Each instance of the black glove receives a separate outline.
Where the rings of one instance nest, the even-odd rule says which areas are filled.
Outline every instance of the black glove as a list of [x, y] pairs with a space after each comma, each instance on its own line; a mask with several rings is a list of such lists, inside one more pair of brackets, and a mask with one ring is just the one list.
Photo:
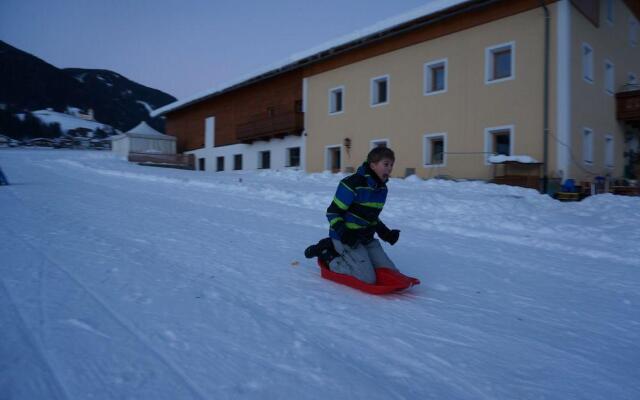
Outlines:
[[393, 245], [398, 241], [400, 233], [400, 230], [394, 229], [382, 233], [381, 235], [379, 232], [378, 236], [383, 240], [387, 242], [392, 245]]
[[356, 230], [345, 228], [341, 235], [341, 242], [351, 247], [352, 247], [356, 246], [360, 239], [360, 235], [359, 234]]

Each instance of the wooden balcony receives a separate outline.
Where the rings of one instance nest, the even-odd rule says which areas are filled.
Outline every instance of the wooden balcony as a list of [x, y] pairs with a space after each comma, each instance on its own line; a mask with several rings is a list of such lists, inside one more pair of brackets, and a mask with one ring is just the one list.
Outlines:
[[627, 122], [635, 126], [640, 126], [640, 85], [626, 85], [622, 91], [616, 93], [616, 116], [619, 121]]
[[268, 140], [274, 138], [282, 138], [289, 134], [301, 135], [304, 128], [304, 113], [293, 110], [275, 110], [258, 115], [252, 117], [249, 122], [237, 125], [236, 130], [236, 139], [244, 143], [249, 143], [259, 140]]

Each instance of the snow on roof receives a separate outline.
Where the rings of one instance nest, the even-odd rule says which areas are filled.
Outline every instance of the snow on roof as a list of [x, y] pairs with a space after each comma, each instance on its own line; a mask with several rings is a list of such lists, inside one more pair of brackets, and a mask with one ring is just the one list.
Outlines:
[[126, 137], [131, 137], [153, 139], [175, 140], [175, 136], [166, 135], [156, 130], [150, 126], [144, 121], [141, 121], [137, 126], [126, 132], [122, 134], [114, 136], [110, 139], [115, 140], [120, 139]]
[[515, 155], [511, 156], [499, 155], [489, 156], [489, 162], [495, 164], [506, 162], [517, 162], [527, 164], [539, 163], [537, 160], [527, 155]]
[[472, 0], [433, 0], [425, 5], [403, 14], [386, 19], [368, 27], [360, 29], [304, 51], [293, 54], [279, 62], [274, 63], [229, 81], [224, 82], [206, 90], [159, 108], [150, 113], [151, 117], [156, 117], [168, 112], [205, 98], [213, 96], [256, 77], [279, 70], [305, 59], [329, 50], [389, 29], [416, 19], [440, 12], [460, 4], [471, 1]]

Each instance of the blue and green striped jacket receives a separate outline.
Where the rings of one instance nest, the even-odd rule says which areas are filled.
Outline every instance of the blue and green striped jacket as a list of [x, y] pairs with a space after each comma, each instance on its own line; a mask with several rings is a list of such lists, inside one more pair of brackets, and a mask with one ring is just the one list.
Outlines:
[[366, 243], [372, 240], [374, 232], [381, 233], [389, 230], [380, 220], [379, 216], [385, 203], [387, 195], [387, 187], [369, 167], [366, 162], [359, 167], [356, 173], [341, 180], [332, 202], [328, 208], [326, 214], [330, 224], [330, 237], [339, 241], [345, 229], [354, 229], [359, 231], [362, 243]]

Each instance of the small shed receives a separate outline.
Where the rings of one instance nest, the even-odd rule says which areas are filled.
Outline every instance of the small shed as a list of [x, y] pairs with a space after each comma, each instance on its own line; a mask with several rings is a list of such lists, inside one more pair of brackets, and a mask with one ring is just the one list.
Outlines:
[[517, 156], [494, 155], [489, 157], [489, 161], [493, 166], [493, 183], [525, 187], [540, 190], [542, 177], [541, 172], [541, 168], [543, 164], [529, 156], [525, 155]]
[[143, 121], [131, 130], [122, 134], [111, 137], [112, 146], [111, 147], [113, 152], [124, 157], [128, 157], [131, 153], [156, 155], [176, 154], [176, 137], [163, 134], [150, 127], [147, 123]]

